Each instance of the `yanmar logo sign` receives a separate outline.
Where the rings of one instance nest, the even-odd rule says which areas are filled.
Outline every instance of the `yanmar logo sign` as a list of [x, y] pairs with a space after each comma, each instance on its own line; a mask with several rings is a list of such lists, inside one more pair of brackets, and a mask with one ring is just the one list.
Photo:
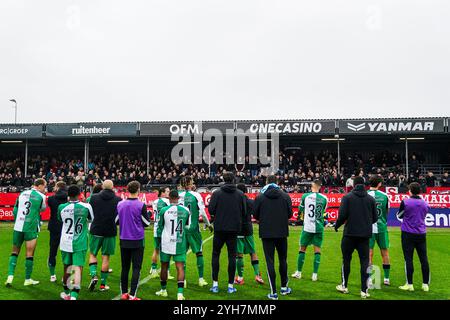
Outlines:
[[443, 128], [439, 128], [439, 123], [435, 121], [367, 121], [361, 122], [349, 121], [345, 121], [340, 127], [341, 132], [345, 132], [374, 133], [389, 133], [393, 132], [397, 133], [402, 132], [424, 132], [443, 131]]
[[72, 135], [109, 135], [110, 133], [111, 128], [109, 127], [95, 127], [97, 126], [89, 127], [81, 126], [77, 128], [72, 128]]
[[363, 123], [357, 125], [351, 124], [353, 123], [348, 123], [347, 126], [348, 129], [356, 132], [360, 131], [365, 129], [366, 125], [367, 124]]

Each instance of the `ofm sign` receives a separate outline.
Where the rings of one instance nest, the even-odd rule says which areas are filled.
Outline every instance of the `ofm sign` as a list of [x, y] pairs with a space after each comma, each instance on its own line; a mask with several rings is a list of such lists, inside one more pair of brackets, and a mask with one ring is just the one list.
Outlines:
[[359, 120], [351, 121], [339, 121], [339, 132], [342, 133], [405, 133], [427, 133], [425, 132], [433, 133], [444, 132], [443, 120], [403, 120], [381, 121], [365, 121]]

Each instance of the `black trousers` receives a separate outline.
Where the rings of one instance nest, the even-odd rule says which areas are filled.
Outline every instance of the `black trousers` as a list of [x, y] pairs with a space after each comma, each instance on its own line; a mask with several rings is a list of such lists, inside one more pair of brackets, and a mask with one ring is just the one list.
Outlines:
[[361, 291], [367, 292], [368, 287], [369, 269], [369, 238], [353, 237], [347, 236], [343, 236], [341, 243], [341, 247], [343, 259], [342, 274], [343, 284], [346, 288], [348, 285], [348, 280], [350, 273], [352, 256], [355, 249], [357, 251], [359, 256], [360, 262], [361, 284]]
[[48, 265], [54, 267], [56, 266], [56, 258], [59, 247], [61, 234], [60, 233], [50, 232], [49, 244], [49, 248]]
[[430, 280], [430, 271], [429, 264], [427, 256], [426, 234], [415, 234], [402, 231], [401, 237], [402, 243], [402, 247], [405, 261], [406, 269], [406, 275], [408, 284], [413, 284], [413, 279], [414, 267], [413, 262], [414, 250], [416, 250], [421, 264], [422, 274], [423, 280], [423, 284], [429, 284]]
[[121, 247], [121, 264], [122, 268], [121, 273], [121, 293], [128, 293], [128, 285], [129, 271], [132, 264], [132, 269], [131, 288], [129, 292], [130, 295], [135, 296], [136, 294], [139, 282], [144, 252], [144, 247], [134, 248], [127, 248]]
[[212, 277], [213, 281], [218, 281], [219, 270], [220, 266], [220, 256], [222, 248], [226, 243], [228, 254], [228, 283], [233, 285], [236, 271], [236, 261], [237, 239], [237, 233], [219, 232], [215, 232], [213, 240], [212, 263]]
[[287, 253], [288, 247], [287, 242], [287, 238], [267, 238], [262, 240], [263, 247], [268, 273], [270, 286], [271, 288], [271, 293], [274, 294], [277, 292], [276, 285], [276, 274], [275, 270], [274, 261], [275, 250], [277, 251], [279, 263], [279, 270], [281, 281], [281, 287], [287, 287], [288, 283], [287, 258]]

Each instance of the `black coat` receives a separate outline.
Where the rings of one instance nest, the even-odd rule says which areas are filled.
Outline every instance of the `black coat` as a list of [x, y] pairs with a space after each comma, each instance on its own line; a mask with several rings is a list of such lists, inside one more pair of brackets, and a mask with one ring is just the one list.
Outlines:
[[260, 193], [256, 198], [254, 204], [254, 211], [253, 215], [255, 219], [259, 221], [259, 237], [263, 239], [266, 238], [284, 238], [289, 236], [289, 219], [293, 216], [292, 207], [292, 202], [290, 196], [286, 193], [278, 188], [273, 187], [269, 187], [264, 193]]
[[244, 195], [246, 199], [246, 215], [243, 220], [241, 233], [238, 234], [241, 236], [248, 236], [253, 235], [252, 217], [253, 213], [254, 200], [250, 199], [246, 196]]
[[246, 216], [246, 198], [243, 192], [237, 189], [235, 185], [231, 184], [223, 184], [221, 188], [213, 192], [209, 204], [208, 209], [210, 214], [214, 220], [214, 230], [217, 232], [229, 232], [240, 233], [242, 229], [242, 224]]
[[57, 214], [59, 205], [63, 204], [68, 202], [68, 197], [67, 190], [58, 190], [54, 195], [49, 197], [48, 200], [48, 206], [50, 210], [50, 217], [48, 225], [48, 229], [51, 233], [60, 234], [62, 229], [62, 222], [58, 220]]
[[118, 213], [117, 208], [118, 203], [122, 200], [121, 198], [116, 196], [112, 190], [103, 190], [97, 194], [92, 195], [89, 202], [92, 207], [94, 215], [94, 218], [90, 228], [90, 233], [94, 235], [106, 237], [113, 237], [117, 235], [117, 227], [115, 221], [116, 217]]
[[352, 191], [343, 197], [339, 209], [339, 215], [335, 225], [335, 230], [345, 223], [344, 236], [348, 236], [366, 238], [370, 238], [372, 235], [372, 224], [378, 221], [378, 217], [375, 199], [367, 193], [363, 185], [357, 185]]

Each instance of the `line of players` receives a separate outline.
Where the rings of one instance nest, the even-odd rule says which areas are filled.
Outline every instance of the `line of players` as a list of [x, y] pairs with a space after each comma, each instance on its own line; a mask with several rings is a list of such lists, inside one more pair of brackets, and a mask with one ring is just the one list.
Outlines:
[[[177, 191], [170, 191], [168, 187], [160, 190], [158, 200], [154, 202], [154, 241], [155, 248], [152, 258], [151, 278], [161, 277], [161, 289], [156, 294], [163, 297], [167, 297], [167, 286], [169, 263], [172, 258], [177, 268], [178, 291], [177, 299], [184, 299], [183, 290], [186, 286], [185, 276], [186, 262], [186, 252], [190, 249], [196, 255], [199, 280], [198, 285], [202, 288], [208, 284], [204, 278], [204, 261], [202, 251], [202, 240], [199, 223], [200, 215], [209, 229], [213, 230], [205, 211], [205, 206], [200, 194], [194, 191], [193, 181], [191, 177], [184, 177]], [[60, 245], [65, 271], [64, 298], [77, 299], [81, 286], [81, 273], [87, 249], [87, 223], [94, 218], [91, 206], [79, 201], [80, 190], [74, 186], [70, 186], [68, 192], [69, 202], [60, 206], [58, 216], [64, 225]], [[31, 278], [34, 261], [34, 252], [40, 224], [40, 213], [46, 209], [45, 196], [46, 183], [44, 179], [37, 179], [32, 189], [22, 192], [17, 200], [13, 213], [15, 218], [12, 253], [10, 257], [8, 275], [6, 286], [12, 285], [18, 255], [24, 242], [26, 246], [25, 275], [25, 286], [35, 285], [39, 283]], [[324, 216], [327, 204], [327, 198], [319, 192], [321, 186], [320, 181], [314, 181], [311, 192], [303, 195], [299, 209], [303, 217], [304, 225], [300, 239], [300, 247], [297, 262], [297, 269], [291, 277], [301, 279], [307, 248], [311, 244], [314, 248], [314, 263], [312, 280], [317, 281], [320, 262], [324, 225]], [[389, 205], [388, 196], [379, 190], [382, 184], [381, 178], [373, 177], [370, 182], [369, 194], [375, 198], [379, 217], [378, 222], [373, 225], [373, 236], [370, 242], [370, 262], [372, 266], [373, 249], [376, 242], [380, 248], [383, 261], [384, 285], [390, 285], [389, 274], [390, 268], [388, 248], [389, 244], [387, 225], [387, 216]], [[235, 284], [244, 284], [243, 273], [243, 254], [250, 254], [256, 282], [264, 284], [260, 274], [258, 259], [252, 234], [238, 236], [237, 274]], [[157, 270], [157, 256], [161, 259], [161, 275]], [[71, 276], [71, 290], [67, 284]], [[79, 212], [75, 217], [73, 212]]]

